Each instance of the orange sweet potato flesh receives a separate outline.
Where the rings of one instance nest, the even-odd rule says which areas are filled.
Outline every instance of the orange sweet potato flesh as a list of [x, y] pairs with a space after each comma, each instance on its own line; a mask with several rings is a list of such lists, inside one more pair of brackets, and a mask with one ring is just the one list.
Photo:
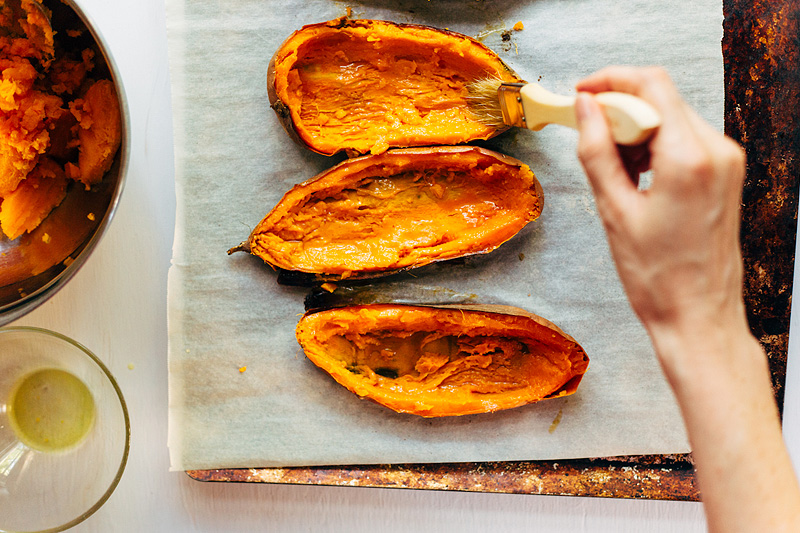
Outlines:
[[[18, 57], [0, 57], [0, 198], [14, 190], [35, 166], [41, 154], [45, 152], [49, 145], [49, 125], [59, 119], [67, 111], [62, 108], [63, 101], [59, 96], [41, 91], [34, 87], [38, 75], [37, 71], [27, 59]], [[0, 41], [0, 52], [2, 52], [2, 41]]]
[[372, 277], [463, 256], [491, 251], [518, 233], [526, 224], [539, 216], [543, 205], [543, 190], [529, 167], [515, 159], [479, 147], [435, 147], [390, 150], [382, 154], [351, 159], [291, 189], [278, 204], [255, 228], [247, 241], [231, 251], [246, 250], [276, 268], [320, 275], [330, 279]]
[[79, 141], [79, 180], [88, 188], [101, 181], [104, 175], [110, 168], [121, 142], [121, 118], [118, 99], [113, 83], [109, 80], [99, 80], [88, 88], [85, 95], [72, 106], [73, 113], [79, 121], [78, 137]]
[[17, 3], [0, 1], [0, 37], [9, 37], [14, 39], [18, 50], [23, 48], [32, 50], [31, 56], [44, 66], [49, 65], [53, 58], [54, 52], [54, 32], [48, 19], [50, 12], [47, 8], [42, 6], [40, 0], [21, 0]]
[[429, 417], [455, 416], [499, 411], [574, 393], [588, 367], [588, 357], [582, 348], [570, 337], [550, 322], [519, 309], [496, 306], [470, 307], [436, 307], [393, 305], [366, 305], [327, 310], [305, 315], [296, 327], [296, 336], [308, 358], [354, 394], [374, 401], [397, 412]]
[[268, 73], [269, 100], [290, 136], [314, 151], [329, 155], [344, 150], [352, 154], [379, 153], [389, 148], [457, 144], [493, 137], [501, 130], [477, 121], [468, 109], [466, 84], [479, 78], [492, 77], [505, 81], [521, 81], [493, 51], [470, 37], [453, 32], [429, 27], [374, 20], [350, 20], [341, 18], [327, 22], [305, 26], [290, 36], [273, 56]]
[[15, 239], [24, 233], [34, 230], [50, 212], [54, 208], [59, 205], [65, 196], [68, 181], [61, 167], [49, 159], [44, 158], [20, 185], [15, 190], [4, 197], [0, 211], [0, 227], [5, 235], [10, 239]]
[[[69, 40], [70, 28], [59, 28], [56, 43], [44, 16], [29, 0], [22, 0], [22, 10], [14, 10], [0, 1], [0, 21], [6, 31], [0, 30], [0, 200], [0, 226], [8, 239], [15, 239], [23, 233], [31, 232], [64, 197], [64, 185], [72, 180], [78, 181], [87, 189], [101, 181], [111, 166], [121, 141], [121, 115], [119, 101], [113, 84], [95, 65], [95, 48], [63, 44]], [[52, 182], [45, 179], [58, 173]]]

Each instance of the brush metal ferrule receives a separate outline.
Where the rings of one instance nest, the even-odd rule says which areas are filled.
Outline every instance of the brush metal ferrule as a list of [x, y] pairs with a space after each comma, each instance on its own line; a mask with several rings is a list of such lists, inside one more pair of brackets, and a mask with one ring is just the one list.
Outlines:
[[521, 88], [525, 86], [525, 83], [503, 82], [498, 89], [498, 97], [503, 118], [503, 122], [508, 125], [518, 127], [527, 127], [520, 92]]

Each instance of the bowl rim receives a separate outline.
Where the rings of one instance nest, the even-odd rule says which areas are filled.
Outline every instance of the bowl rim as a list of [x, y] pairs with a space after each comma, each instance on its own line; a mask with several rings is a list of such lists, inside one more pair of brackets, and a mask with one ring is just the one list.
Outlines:
[[82, 248], [75, 259], [59, 273], [42, 286], [16, 301], [0, 307], [0, 327], [22, 317], [51, 298], [76, 274], [87, 261], [106, 232], [117, 210], [127, 177], [130, 155], [130, 131], [131, 123], [128, 102], [120, 71], [101, 32], [97, 28], [93, 19], [81, 8], [75, 0], [66, 0], [67, 6], [73, 10], [87, 27], [107, 65], [114, 83], [120, 107], [122, 136], [119, 151], [119, 162], [118, 175], [108, 208], [93, 234], [81, 244]]
[[[6, 326], [0, 328], [0, 338], [7, 333], [32, 333], [36, 335], [41, 334], [52, 337], [67, 343], [78, 349], [91, 359], [107, 378], [112, 386], [118, 398], [123, 414], [125, 426], [125, 440], [123, 452], [117, 471], [113, 479], [96, 503], [76, 517], [66, 523], [47, 529], [39, 530], [34, 533], [53, 533], [60, 532], [75, 526], [88, 518], [104, 505], [118, 485], [124, 473], [129, 458], [131, 437], [131, 428], [129, 412], [124, 396], [116, 379], [105, 364], [87, 347], [75, 340], [63, 334], [45, 328], [30, 326]], [[6, 531], [0, 525], [0, 532]]]

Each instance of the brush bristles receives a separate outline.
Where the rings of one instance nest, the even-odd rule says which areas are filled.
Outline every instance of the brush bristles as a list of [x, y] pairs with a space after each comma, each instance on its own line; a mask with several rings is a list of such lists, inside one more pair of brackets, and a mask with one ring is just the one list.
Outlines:
[[466, 86], [468, 93], [467, 99], [470, 111], [477, 121], [488, 126], [499, 128], [506, 125], [504, 121], [500, 104], [498, 97], [498, 90], [503, 80], [495, 78], [481, 78], [471, 82]]

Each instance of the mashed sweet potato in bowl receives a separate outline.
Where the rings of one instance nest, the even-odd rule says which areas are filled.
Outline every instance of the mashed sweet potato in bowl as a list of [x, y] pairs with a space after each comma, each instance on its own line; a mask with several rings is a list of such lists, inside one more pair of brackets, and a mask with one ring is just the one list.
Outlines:
[[[0, 0], [0, 22], [6, 30], [0, 32], [0, 325], [10, 322], [37, 306], [63, 286], [86, 260], [109, 224], [121, 194], [127, 161], [128, 119], [124, 95], [113, 61], [100, 35], [73, 0], [20, 0], [27, 19], [8, 22], [17, 15], [9, 6], [11, 0]], [[43, 31], [48, 18], [52, 26], [52, 34]], [[44, 15], [32, 2], [42, 3]]]

